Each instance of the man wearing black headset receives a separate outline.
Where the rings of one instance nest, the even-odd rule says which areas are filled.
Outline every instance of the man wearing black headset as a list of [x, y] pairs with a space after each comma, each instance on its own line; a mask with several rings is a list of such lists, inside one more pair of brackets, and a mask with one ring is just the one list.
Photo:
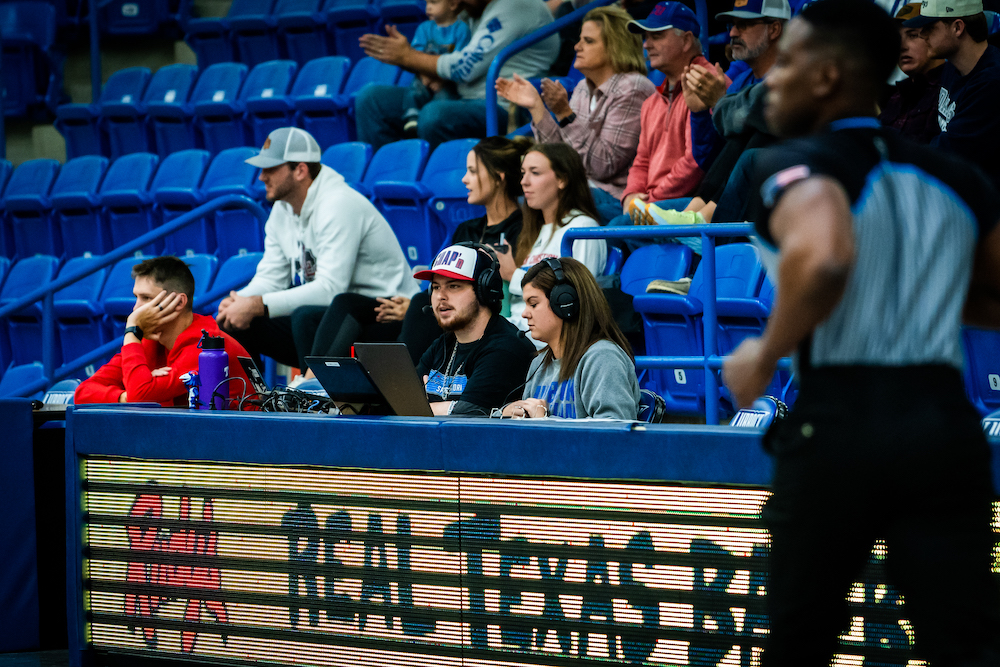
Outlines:
[[430, 269], [415, 273], [416, 280], [431, 280], [431, 308], [440, 327], [445, 331], [423, 355], [417, 369], [424, 379], [428, 399], [435, 415], [488, 416], [492, 406], [501, 405], [522, 386], [529, 366], [535, 354], [535, 348], [516, 327], [499, 314], [503, 292], [498, 260], [492, 249], [482, 244], [460, 243], [446, 248], [437, 255]]

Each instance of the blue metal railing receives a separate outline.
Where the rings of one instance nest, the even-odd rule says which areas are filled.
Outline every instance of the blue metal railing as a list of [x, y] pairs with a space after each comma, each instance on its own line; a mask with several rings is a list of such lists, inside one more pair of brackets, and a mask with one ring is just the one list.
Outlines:
[[[717, 338], [718, 322], [716, 298], [716, 276], [715, 237], [749, 236], [756, 233], [751, 223], [715, 223], [710, 225], [695, 225], [594, 228], [575, 228], [567, 231], [562, 239], [561, 256], [572, 257], [572, 242], [578, 239], [659, 239], [671, 237], [702, 237], [702, 258], [699, 270], [705, 272], [705, 297], [703, 305], [703, 329], [704, 355], [687, 357], [639, 356], [635, 358], [636, 367], [646, 369], [665, 369], [682, 368], [703, 369], [705, 377], [705, 408], [706, 424], [719, 424], [719, 382], [715, 371], [721, 369], [723, 360], [719, 355]], [[787, 358], [779, 362], [779, 369], [788, 369], [791, 363]]]
[[[508, 45], [493, 60], [488, 70], [486, 82], [486, 132], [489, 137], [497, 132], [498, 113], [497, 108], [498, 97], [495, 87], [495, 82], [504, 63], [517, 52], [532, 46], [556, 33], [564, 27], [580, 21], [591, 9], [612, 4], [616, 0], [595, 0], [590, 3]], [[700, 26], [699, 36], [706, 56], [708, 47], [708, 15], [707, 0], [696, 0], [696, 13]]]
[[[42, 300], [42, 324], [43, 378], [20, 388], [17, 395], [27, 396], [64, 378], [105, 355], [120, 348], [120, 341], [112, 341], [72, 361], [65, 363], [57, 369], [54, 365], [55, 328], [54, 297], [55, 293], [75, 282], [136, 253], [144, 247], [185, 227], [220, 209], [235, 208], [248, 210], [263, 224], [269, 214], [257, 203], [244, 195], [227, 195], [208, 202], [102, 256], [100, 261], [70, 275], [60, 277], [55, 280], [0, 308], [0, 318], [6, 317], [35, 302]], [[214, 286], [211, 291], [195, 300], [192, 308], [197, 309], [228, 293], [239, 285]]]

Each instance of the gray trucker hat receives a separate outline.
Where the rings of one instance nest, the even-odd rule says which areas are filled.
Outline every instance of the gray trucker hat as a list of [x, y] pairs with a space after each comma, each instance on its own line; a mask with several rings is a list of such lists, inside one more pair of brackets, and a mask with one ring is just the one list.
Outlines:
[[313, 136], [304, 130], [293, 127], [284, 127], [272, 131], [268, 136], [260, 152], [257, 156], [244, 160], [250, 165], [264, 169], [277, 166], [286, 162], [321, 162], [321, 150]]

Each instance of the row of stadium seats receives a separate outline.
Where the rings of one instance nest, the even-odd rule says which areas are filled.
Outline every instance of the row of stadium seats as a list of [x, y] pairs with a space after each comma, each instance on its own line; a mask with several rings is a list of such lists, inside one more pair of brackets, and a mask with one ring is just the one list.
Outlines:
[[[177, 36], [179, 26], [191, 15], [192, 0], [103, 0], [98, 5], [98, 22], [102, 35], [156, 35]], [[72, 39], [79, 34], [80, 28], [87, 29], [89, 25], [91, 4], [85, 0], [43, 0], [53, 11], [56, 30], [59, 37]], [[10, 4], [9, 0], [0, 0], [0, 4]], [[29, 3], [36, 6], [41, 3], [36, 2]]]
[[411, 40], [418, 24], [428, 19], [421, 0], [233, 0], [226, 17], [191, 19], [185, 26], [185, 40], [196, 53], [199, 65], [204, 67], [221, 62], [238, 61], [252, 66], [268, 60], [288, 58], [303, 64], [313, 59], [329, 55], [342, 55], [357, 61], [365, 55], [358, 44], [358, 38], [364, 34], [382, 31], [384, 24], [394, 24]]
[[[135, 303], [131, 268], [145, 257], [128, 257], [109, 268], [104, 268], [54, 294], [54, 309], [56, 320], [56, 364], [73, 360], [109, 341], [124, 335], [125, 322]], [[71, 259], [61, 266], [57, 257], [38, 255], [12, 263], [0, 257], [0, 308], [61, 276], [73, 275], [100, 262], [101, 257], [80, 257]], [[0, 329], [0, 369], [5, 369], [11, 364], [20, 366], [42, 359], [42, 309], [39, 301], [12, 314]], [[195, 300], [213, 290], [221, 288], [240, 288], [251, 280], [262, 253], [243, 253], [227, 258], [219, 267], [219, 259], [213, 255], [195, 254], [184, 256], [194, 275], [196, 284]], [[218, 307], [219, 299], [195, 310], [205, 314], [214, 314]]]
[[52, 51], [56, 41], [56, 10], [50, 4], [38, 2], [17, 2], [13, 3], [0, 3], [0, 39], [3, 61], [1, 85], [3, 114], [7, 117], [22, 117], [48, 110], [54, 110], [60, 100], [62, 84], [62, 66]]
[[[631, 254], [621, 270], [621, 287], [624, 292], [633, 296], [633, 307], [642, 318], [647, 356], [700, 356], [704, 354], [704, 305], [708, 286], [702, 262], [695, 271], [688, 294], [645, 293], [652, 280], [677, 280], [690, 274], [692, 249], [680, 244], [641, 247]], [[719, 355], [731, 353], [746, 337], [760, 335], [766, 323], [773, 299], [773, 286], [767, 278], [757, 250], [750, 244], [734, 243], [718, 246], [716, 253], [717, 339]], [[663, 396], [670, 412], [696, 414], [705, 413], [705, 371], [690, 369], [651, 369], [646, 372], [643, 385]], [[768, 393], [787, 402], [794, 399], [789, 390], [790, 378], [788, 372], [779, 372], [768, 388]], [[724, 407], [732, 409], [728, 394], [723, 390]]]
[[[224, 151], [214, 158], [204, 150], [180, 151], [160, 162], [158, 156], [142, 152], [125, 156], [110, 164], [106, 157], [85, 155], [62, 164], [50, 159], [28, 160], [13, 171], [0, 199], [3, 216], [0, 232], [0, 255], [24, 258], [38, 254], [71, 257], [103, 254], [132, 240], [214, 198], [235, 193], [263, 201], [264, 193], [257, 178], [257, 170], [243, 161], [257, 153], [255, 149], [245, 147]], [[165, 251], [181, 255], [188, 251], [217, 252], [226, 257], [245, 249], [253, 251], [263, 249], [263, 227], [246, 210], [220, 210], [210, 219], [202, 220], [165, 238]], [[0, 162], [0, 188], [4, 167]], [[160, 247], [150, 247], [148, 251], [157, 252]]]
[[[257, 169], [243, 162], [257, 153], [257, 148], [230, 148], [213, 157], [205, 150], [194, 149], [176, 152], [162, 160], [150, 153], [131, 153], [111, 162], [102, 156], [81, 156], [61, 166], [54, 160], [42, 159], [25, 162], [12, 172], [10, 162], [0, 161], [0, 255], [12, 258], [40, 254], [71, 257], [103, 254], [132, 240], [214, 198], [237, 193], [266, 204]], [[431, 156], [428, 143], [416, 139], [387, 144], [373, 156], [370, 145], [354, 142], [333, 145], [325, 151], [322, 161], [342, 174], [347, 182], [373, 201], [389, 221], [412, 265], [426, 265], [459, 223], [486, 213], [482, 207], [467, 204], [467, 191], [462, 182], [466, 157], [477, 140], [458, 140], [441, 144]], [[241, 209], [224, 209], [165, 238], [163, 246], [148, 247], [147, 252], [214, 253], [223, 258], [242, 252], [263, 250], [263, 228], [250, 213]]]
[[113, 158], [136, 152], [157, 152], [162, 159], [177, 151], [201, 147], [212, 153], [239, 146], [261, 146], [269, 133], [278, 127], [296, 125], [308, 130], [324, 148], [354, 138], [353, 101], [359, 90], [369, 84], [407, 84], [412, 75], [368, 57], [352, 65], [346, 57], [332, 56], [309, 61], [301, 70], [293, 60], [277, 60], [260, 63], [251, 70], [243, 63], [219, 63], [200, 72], [191, 65], [177, 64], [163, 67], [153, 74], [145, 67], [128, 68], [112, 74], [95, 104], [66, 104], [58, 107], [55, 126], [65, 139], [68, 159], [86, 155], [103, 155]]

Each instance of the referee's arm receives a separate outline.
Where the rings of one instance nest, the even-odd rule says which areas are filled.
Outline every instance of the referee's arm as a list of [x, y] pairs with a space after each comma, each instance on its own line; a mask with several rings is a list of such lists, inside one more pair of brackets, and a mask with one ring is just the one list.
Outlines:
[[976, 251], [972, 277], [964, 311], [965, 324], [989, 328], [1000, 328], [1000, 224], [999, 222], [979, 244]]
[[724, 363], [723, 378], [739, 408], [748, 406], [764, 392], [774, 373], [779, 359], [790, 354], [832, 311], [842, 297], [855, 256], [854, 236], [849, 198], [841, 185], [830, 177], [814, 176], [792, 185], [785, 191], [770, 217], [769, 229], [780, 253], [776, 300], [762, 337], [744, 341]]

